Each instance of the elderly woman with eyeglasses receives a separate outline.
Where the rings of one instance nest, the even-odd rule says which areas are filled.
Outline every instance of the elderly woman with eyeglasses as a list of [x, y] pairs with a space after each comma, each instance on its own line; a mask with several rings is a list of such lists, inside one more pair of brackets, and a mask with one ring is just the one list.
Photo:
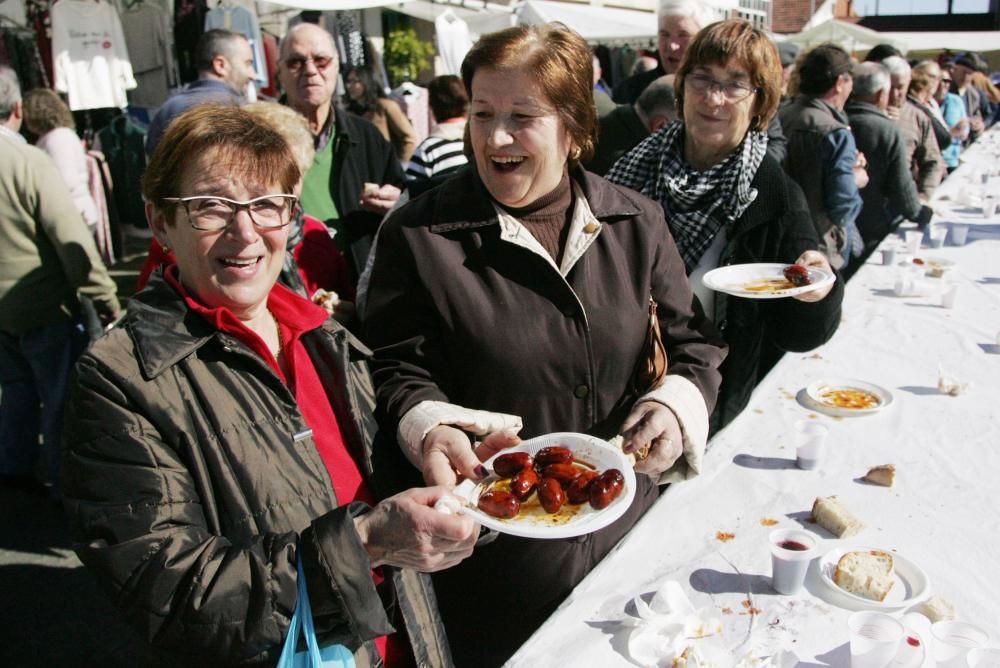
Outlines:
[[146, 288], [131, 300], [123, 322], [82, 357], [68, 409], [62, 484], [78, 554], [157, 655], [175, 665], [274, 664], [296, 604], [297, 562], [301, 559], [320, 643], [347, 645], [360, 665], [451, 665], [428, 579], [418, 572], [445, 569], [470, 555], [479, 527], [469, 518], [433, 510], [444, 488], [409, 489], [378, 503], [370, 456], [374, 423], [367, 349], [322, 308], [277, 283], [297, 198], [290, 193], [301, 176], [294, 155], [280, 133], [260, 117], [233, 107], [201, 106], [176, 118], [155, 151], [143, 179], [148, 218], [159, 243], [173, 251], [177, 262], [154, 274]]
[[718, 22], [702, 30], [689, 45], [676, 76], [675, 89], [682, 118], [655, 133], [619, 160], [605, 177], [612, 182], [632, 188], [660, 203], [695, 292], [730, 346], [729, 354], [721, 368], [723, 380], [712, 428], [724, 426], [744, 408], [756, 383], [784, 351], [805, 351], [820, 345], [833, 335], [839, 322], [843, 290], [839, 280], [831, 287], [789, 298], [757, 301], [726, 296], [703, 287], [701, 276], [722, 265], [759, 262], [793, 263], [833, 271], [825, 257], [817, 251], [818, 241], [802, 191], [767, 153], [766, 129], [777, 108], [781, 89], [781, 68], [777, 49], [765, 34], [741, 19]]

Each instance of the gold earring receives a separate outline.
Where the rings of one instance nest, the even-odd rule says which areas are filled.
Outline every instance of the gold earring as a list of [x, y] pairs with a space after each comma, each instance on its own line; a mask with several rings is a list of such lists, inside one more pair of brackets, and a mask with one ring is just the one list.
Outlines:
[[164, 243], [163, 242], [159, 242], [159, 244], [164, 253], [170, 253], [171, 251], [170, 247]]
[[575, 161], [579, 159], [582, 153], [581, 149], [578, 147], [574, 147], [570, 154], [570, 158]]

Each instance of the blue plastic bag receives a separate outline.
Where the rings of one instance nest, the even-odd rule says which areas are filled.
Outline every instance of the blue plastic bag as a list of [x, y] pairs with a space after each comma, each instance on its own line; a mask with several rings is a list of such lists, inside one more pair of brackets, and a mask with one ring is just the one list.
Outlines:
[[[297, 563], [298, 576], [298, 591], [296, 608], [290, 623], [288, 633], [281, 654], [277, 663], [277, 668], [355, 668], [355, 662], [352, 654], [344, 645], [333, 645], [320, 648], [316, 637], [303, 567], [300, 556]], [[300, 633], [305, 636], [307, 647], [304, 651], [296, 652], [296, 647]]]

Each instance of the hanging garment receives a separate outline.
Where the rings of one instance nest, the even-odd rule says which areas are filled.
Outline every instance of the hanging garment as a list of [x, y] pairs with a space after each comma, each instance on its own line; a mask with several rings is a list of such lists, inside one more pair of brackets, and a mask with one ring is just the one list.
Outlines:
[[112, 235], [105, 183], [106, 178], [110, 183], [110, 173], [101, 173], [107, 169], [107, 164], [103, 155], [98, 151], [89, 151], [86, 156], [86, 161], [88, 176], [88, 187], [91, 197], [96, 204], [97, 218], [93, 231], [97, 248], [106, 266], [112, 266], [116, 261], [115, 250]]
[[52, 48], [56, 91], [68, 94], [68, 103], [71, 110], [78, 110], [113, 107], [124, 108], [128, 104], [125, 91], [136, 87], [120, 19], [114, 7], [105, 1], [61, 0], [50, 9], [52, 28]]
[[178, 85], [179, 78], [174, 64], [172, 39], [169, 27], [169, 15], [159, 7], [140, 2], [135, 4], [120, 17], [137, 86], [129, 96], [132, 106], [151, 108], [159, 107], [168, 97], [170, 88]]
[[174, 35], [178, 69], [182, 83], [189, 83], [198, 79], [198, 73], [195, 61], [195, 52], [198, 41], [203, 32], [205, 17], [208, 10], [206, 0], [176, 0], [174, 7]]
[[261, 33], [255, 14], [245, 7], [225, 4], [221, 4], [206, 14], [204, 27], [205, 31], [213, 29], [222, 29], [241, 34], [245, 36], [250, 44], [253, 55], [256, 80], [262, 86], [267, 86], [269, 82], [266, 63], [261, 46]]
[[145, 212], [141, 194], [141, 179], [146, 166], [144, 147], [145, 141], [145, 131], [136, 124], [126, 115], [122, 114], [113, 120], [97, 134], [96, 148], [103, 152], [108, 162], [114, 184], [113, 197], [121, 222], [138, 227], [145, 227]]
[[435, 20], [435, 28], [438, 51], [444, 64], [444, 70], [438, 74], [447, 74], [460, 75], [461, 64], [472, 45], [472, 42], [468, 26], [465, 21], [461, 19], [450, 9], [446, 9]]
[[405, 82], [392, 91], [392, 99], [397, 101], [410, 121], [417, 135], [417, 144], [425, 140], [430, 133], [431, 123], [429, 105], [429, 93], [427, 89], [416, 85], [410, 82]]

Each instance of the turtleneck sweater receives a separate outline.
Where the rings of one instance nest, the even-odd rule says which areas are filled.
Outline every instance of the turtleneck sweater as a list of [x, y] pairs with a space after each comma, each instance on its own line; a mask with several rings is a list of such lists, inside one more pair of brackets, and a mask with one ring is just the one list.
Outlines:
[[505, 211], [519, 220], [539, 242], [558, 264], [567, 238], [572, 211], [573, 195], [568, 172], [564, 172], [563, 177], [555, 189], [526, 206], [517, 208], [500, 205]]

